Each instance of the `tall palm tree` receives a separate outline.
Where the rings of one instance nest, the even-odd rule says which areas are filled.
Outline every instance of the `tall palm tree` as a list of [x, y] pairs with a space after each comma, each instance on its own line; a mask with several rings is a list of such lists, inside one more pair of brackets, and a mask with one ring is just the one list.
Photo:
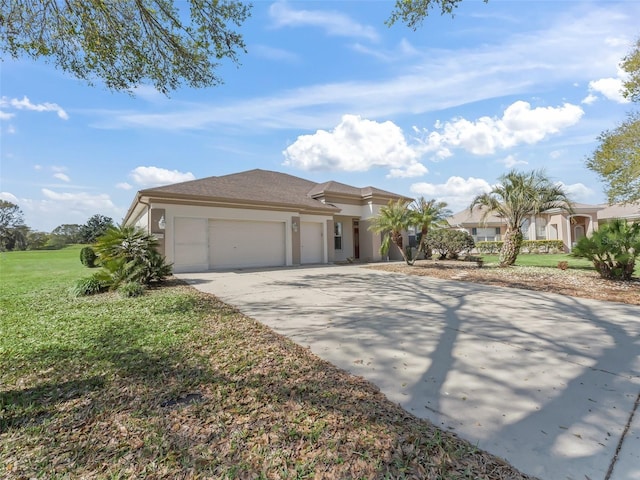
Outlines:
[[420, 241], [418, 248], [418, 252], [423, 252], [426, 258], [430, 258], [430, 252], [428, 252], [426, 237], [429, 230], [432, 226], [441, 226], [446, 223], [445, 219], [453, 214], [447, 207], [447, 203], [433, 199], [427, 200], [423, 197], [420, 197], [411, 204], [410, 209], [410, 220], [412, 225], [419, 229], [421, 234]]
[[407, 229], [411, 224], [411, 212], [408, 207], [408, 202], [399, 198], [396, 202], [391, 201], [385, 206], [381, 207], [378, 215], [372, 219], [368, 229], [377, 233], [383, 233], [384, 237], [380, 249], [380, 254], [385, 255], [389, 250], [391, 244], [394, 244], [399, 250], [406, 263], [410, 265], [415, 261], [408, 258], [403, 246], [403, 242], [402, 231]]
[[541, 169], [528, 172], [519, 172], [512, 170], [499, 178], [499, 184], [495, 185], [490, 192], [476, 196], [471, 202], [470, 211], [477, 207], [483, 208], [481, 220], [485, 221], [491, 213], [503, 219], [507, 225], [507, 229], [503, 239], [503, 246], [500, 252], [500, 266], [509, 266], [514, 264], [519, 253], [523, 238], [522, 229], [523, 224], [529, 217], [551, 209], [557, 208], [571, 212], [572, 206], [570, 199], [562, 187], [552, 182]]

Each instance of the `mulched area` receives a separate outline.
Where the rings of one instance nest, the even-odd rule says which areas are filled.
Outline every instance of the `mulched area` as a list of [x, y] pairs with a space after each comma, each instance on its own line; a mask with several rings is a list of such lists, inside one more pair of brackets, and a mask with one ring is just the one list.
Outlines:
[[370, 265], [370, 268], [404, 274], [426, 276], [449, 280], [455, 280], [554, 293], [576, 297], [640, 305], [640, 279], [635, 278], [631, 281], [616, 281], [603, 279], [593, 270], [572, 269], [562, 270], [558, 268], [518, 266], [503, 268], [493, 265], [477, 266], [475, 262], [431, 260], [419, 260], [412, 266], [401, 263], [383, 263]]

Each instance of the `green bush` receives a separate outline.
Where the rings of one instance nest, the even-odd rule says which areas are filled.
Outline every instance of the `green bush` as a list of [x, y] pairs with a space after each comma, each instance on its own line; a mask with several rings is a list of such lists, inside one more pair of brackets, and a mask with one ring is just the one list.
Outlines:
[[450, 229], [436, 229], [429, 232], [426, 240], [429, 246], [438, 253], [440, 259], [456, 259], [462, 253], [471, 251], [475, 245], [472, 236], [466, 231]]
[[117, 290], [119, 294], [123, 297], [137, 297], [143, 295], [146, 288], [141, 284], [137, 282], [128, 282], [119, 286]]
[[[562, 240], [524, 240], [521, 245], [521, 250], [531, 253], [557, 253], [563, 251], [564, 247]], [[479, 253], [486, 254], [498, 254], [502, 248], [504, 242], [500, 241], [481, 241], [476, 243], [476, 248]]]
[[564, 249], [564, 245], [562, 240], [524, 240], [522, 243], [521, 248], [531, 253], [550, 253], [558, 250], [562, 251]]
[[171, 274], [171, 265], [166, 263], [165, 258], [156, 250], [158, 243], [156, 238], [135, 227], [110, 227], [105, 234], [98, 238], [95, 245], [95, 250], [99, 257], [103, 268], [103, 274], [109, 278], [110, 289], [116, 290], [123, 283], [136, 282], [145, 285], [160, 282], [167, 276]]
[[105, 284], [98, 275], [94, 274], [93, 276], [84, 278], [77, 281], [72, 291], [75, 296], [87, 296], [96, 294], [104, 291], [108, 289], [108, 285]]
[[479, 253], [486, 254], [498, 254], [502, 248], [503, 242], [501, 241], [480, 241], [475, 244], [475, 247]]
[[585, 258], [591, 261], [601, 277], [609, 279], [630, 280], [633, 274], [636, 259], [640, 256], [640, 223], [632, 224], [623, 219], [615, 219], [602, 226], [589, 237], [581, 238], [570, 254], [575, 257]]
[[80, 254], [80, 260], [83, 265], [89, 268], [93, 268], [96, 266], [96, 262], [97, 256], [95, 252], [92, 248], [88, 246], [81, 249]]

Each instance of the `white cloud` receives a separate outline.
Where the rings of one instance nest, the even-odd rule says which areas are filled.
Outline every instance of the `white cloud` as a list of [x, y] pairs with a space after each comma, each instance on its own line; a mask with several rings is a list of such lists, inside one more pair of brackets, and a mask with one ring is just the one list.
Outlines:
[[16, 204], [19, 204], [19, 200], [16, 196], [9, 192], [0, 192], [0, 199], [6, 201]]
[[112, 202], [108, 194], [91, 194], [84, 192], [79, 192], [75, 193], [65, 192], [61, 193], [50, 190], [44, 187], [41, 191], [45, 198], [62, 204], [71, 205], [73, 209], [81, 209], [86, 211], [90, 211], [104, 209], [112, 209], [116, 207]]
[[53, 175], [54, 177], [65, 182], [69, 182], [71, 181], [69, 176], [63, 173], [59, 172]]
[[371, 41], [377, 41], [379, 37], [376, 31], [373, 27], [361, 24], [353, 20], [343, 13], [333, 11], [317, 10], [294, 10], [285, 2], [274, 2], [269, 9], [269, 13], [276, 27], [306, 27], [310, 26], [324, 29], [328, 35], [361, 38], [365, 38]]
[[583, 102], [591, 97], [594, 97], [593, 92], [599, 93], [609, 100], [622, 104], [629, 103], [629, 100], [623, 97], [622, 93], [623, 83], [623, 79], [620, 77], [614, 78], [610, 77], [608, 78], [603, 78], [599, 80], [589, 82], [589, 89], [590, 93]]
[[582, 203], [593, 203], [593, 199], [595, 192], [590, 188], [581, 183], [570, 184], [568, 185], [561, 182], [557, 182], [558, 185], [564, 188], [570, 199]]
[[126, 209], [118, 208], [112, 201], [108, 194], [93, 194], [85, 192], [77, 192], [73, 193], [56, 191], [46, 188], [41, 189], [42, 197], [38, 199], [28, 198], [19, 198], [17, 202], [25, 214], [25, 222], [29, 227], [42, 231], [50, 231], [57, 226], [64, 223], [83, 223], [91, 216], [98, 213], [112, 217], [117, 222], [121, 219]]
[[170, 184], [187, 181], [195, 179], [195, 176], [190, 172], [181, 172], [177, 170], [172, 170], [151, 166], [140, 166], [132, 170], [129, 175], [136, 184], [146, 187], [151, 187]]
[[0, 197], [18, 205], [24, 213], [25, 222], [29, 227], [39, 231], [50, 231], [57, 226], [66, 223], [84, 223], [91, 216], [98, 213], [112, 217], [117, 222], [121, 220], [127, 209], [116, 207], [108, 194], [93, 194], [85, 192], [68, 193], [55, 191], [47, 188], [41, 189], [42, 197], [37, 199], [31, 198], [19, 198], [9, 192], [1, 192]]
[[16, 132], [16, 130], [14, 126], [13, 125], [9, 125], [6, 130], [7, 133], [10, 134], [15, 134]]
[[5, 111], [0, 111], [0, 120], [8, 120], [14, 117], [16, 115], [12, 113], [3, 112]]
[[42, 165], [37, 164], [32, 168], [37, 171], [42, 170]]
[[416, 162], [404, 168], [391, 168], [390, 172], [387, 176], [387, 178], [410, 178], [422, 176], [428, 173], [428, 169], [422, 164]]
[[449, 208], [455, 213], [468, 207], [473, 198], [477, 195], [491, 191], [491, 185], [483, 179], [471, 177], [465, 179], [458, 176], [452, 176], [443, 184], [435, 184], [424, 182], [416, 183], [411, 185], [410, 191], [414, 194], [446, 202]]
[[555, 159], [554, 160], [559, 158], [566, 153], [566, 150], [562, 149], [558, 150], [551, 151], [549, 155], [551, 159]]
[[598, 98], [597, 96], [592, 94], [593, 93], [589, 93], [581, 102], [581, 103], [589, 105], [593, 104]]
[[41, 112], [51, 111], [56, 112], [59, 118], [67, 120], [69, 117], [65, 110], [57, 104], [48, 102], [37, 104], [31, 102], [28, 97], [24, 96], [22, 99], [2, 97], [0, 100], [0, 106], [4, 108], [9, 107], [20, 110], [27, 110]]
[[283, 151], [285, 158], [284, 165], [304, 170], [365, 171], [375, 167], [391, 168], [390, 176], [397, 177], [419, 176], [427, 172], [427, 168], [418, 162], [419, 155], [407, 142], [402, 130], [390, 120], [382, 123], [365, 119], [355, 115], [344, 115], [341, 122], [331, 131], [319, 130], [313, 135], [300, 135], [296, 141]]
[[134, 187], [133, 186], [126, 182], [120, 182], [116, 184], [116, 188], [119, 189], [126, 190], [130, 190]]
[[504, 164], [506, 168], [511, 168], [517, 165], [527, 165], [528, 163], [529, 162], [523, 160], [519, 160], [513, 155], [508, 155], [508, 156], [501, 160], [500, 163]]
[[445, 158], [452, 155], [451, 148], [460, 148], [476, 155], [494, 154], [496, 150], [504, 150], [524, 143], [529, 144], [534, 144], [544, 139], [548, 136], [577, 123], [585, 112], [578, 106], [567, 103], [559, 107], [542, 107], [532, 108], [528, 102], [517, 101], [505, 109], [502, 118], [488, 117], [482, 117], [475, 121], [459, 118], [444, 123], [436, 122], [435, 127], [436, 131], [429, 132], [425, 130], [425, 137], [422, 141], [424, 152], [435, 152], [436, 157]]

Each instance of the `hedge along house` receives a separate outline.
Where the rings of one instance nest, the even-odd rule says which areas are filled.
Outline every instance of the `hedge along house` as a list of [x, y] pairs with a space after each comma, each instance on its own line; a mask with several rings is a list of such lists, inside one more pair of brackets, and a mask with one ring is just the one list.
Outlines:
[[332, 181], [321, 184], [283, 173], [257, 169], [230, 175], [211, 177], [138, 191], [124, 219], [124, 225], [137, 225], [158, 238], [160, 251], [174, 267], [175, 272], [330, 263], [351, 260], [380, 261], [381, 235], [369, 231], [370, 220], [378, 214], [380, 207], [400, 198], [411, 200], [402, 196], [372, 187], [359, 188]]
[[[558, 240], [562, 241], [564, 251], [569, 253], [580, 238], [591, 235], [598, 227], [598, 212], [604, 209], [604, 205], [594, 205], [574, 203], [572, 213], [567, 212], [560, 209], [551, 209], [540, 214], [530, 216], [523, 224], [522, 229], [524, 240]], [[476, 208], [471, 212], [467, 209], [457, 213], [447, 220], [452, 227], [465, 230], [473, 236], [475, 242], [486, 241], [501, 241], [503, 236], [506, 232], [506, 222], [501, 218], [491, 214], [482, 222], [482, 210]]]

